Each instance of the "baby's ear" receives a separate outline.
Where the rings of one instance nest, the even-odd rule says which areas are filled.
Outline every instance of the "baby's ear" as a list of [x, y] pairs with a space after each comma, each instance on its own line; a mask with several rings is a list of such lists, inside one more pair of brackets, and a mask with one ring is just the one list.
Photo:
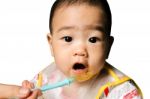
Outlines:
[[47, 36], [48, 43], [50, 47], [51, 54], [53, 57], [53, 53], [52, 44], [52, 37], [51, 33], [48, 33]]
[[107, 45], [106, 49], [107, 47], [106, 52], [106, 59], [108, 59], [111, 48], [114, 41], [114, 37], [113, 36], [109, 36], [107, 43]]

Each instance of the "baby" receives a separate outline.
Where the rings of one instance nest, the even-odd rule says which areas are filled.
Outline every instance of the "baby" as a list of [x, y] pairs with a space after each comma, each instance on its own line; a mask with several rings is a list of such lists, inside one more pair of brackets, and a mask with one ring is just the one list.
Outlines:
[[[42, 97], [38, 98], [51, 99], [142, 99], [142, 95], [140, 90], [133, 80], [106, 62], [107, 57], [108, 58], [109, 54], [114, 38], [110, 35], [111, 31], [111, 12], [108, 4], [106, 0], [56, 0], [51, 9], [49, 24], [50, 32], [47, 36], [51, 51], [52, 55], [56, 61], [50, 65], [43, 70], [37, 75], [36, 75], [32, 81], [36, 87], [40, 87], [44, 86], [48, 84], [53, 84], [63, 80], [72, 77], [76, 80], [68, 86], [65, 86], [50, 90], [44, 91]], [[27, 83], [26, 87], [30, 86], [31, 83], [27, 81], [22, 82]]]

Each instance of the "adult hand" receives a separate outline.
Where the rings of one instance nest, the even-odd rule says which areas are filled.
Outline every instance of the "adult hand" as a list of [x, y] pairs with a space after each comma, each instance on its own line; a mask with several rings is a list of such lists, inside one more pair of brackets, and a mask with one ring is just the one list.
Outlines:
[[30, 90], [34, 88], [34, 84], [26, 80], [24, 82], [23, 80], [22, 87], [20, 89], [18, 96], [20, 99], [37, 99], [39, 95], [40, 97], [42, 94], [42, 93], [39, 89], [33, 90], [32, 91]]

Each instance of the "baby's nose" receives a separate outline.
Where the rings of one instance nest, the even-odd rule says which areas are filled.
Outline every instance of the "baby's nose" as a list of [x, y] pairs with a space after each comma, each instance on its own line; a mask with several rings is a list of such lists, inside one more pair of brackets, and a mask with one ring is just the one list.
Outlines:
[[87, 57], [88, 55], [86, 50], [84, 49], [76, 49], [74, 52], [74, 56], [78, 56]]

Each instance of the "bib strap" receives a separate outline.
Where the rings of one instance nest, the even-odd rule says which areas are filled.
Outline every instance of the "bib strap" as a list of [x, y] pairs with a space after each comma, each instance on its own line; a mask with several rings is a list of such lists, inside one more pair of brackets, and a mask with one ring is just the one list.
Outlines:
[[99, 99], [102, 95], [103, 91], [104, 92], [108, 93], [108, 88], [115, 87], [115, 86], [123, 83], [132, 79], [130, 78], [126, 76], [125, 76], [121, 78], [119, 78], [117, 74], [110, 68], [106, 66], [105, 68], [107, 72], [108, 70], [109, 75], [111, 75], [114, 79], [116, 81], [110, 82], [109, 82], [104, 85], [100, 88], [96, 97], [96, 99]]

